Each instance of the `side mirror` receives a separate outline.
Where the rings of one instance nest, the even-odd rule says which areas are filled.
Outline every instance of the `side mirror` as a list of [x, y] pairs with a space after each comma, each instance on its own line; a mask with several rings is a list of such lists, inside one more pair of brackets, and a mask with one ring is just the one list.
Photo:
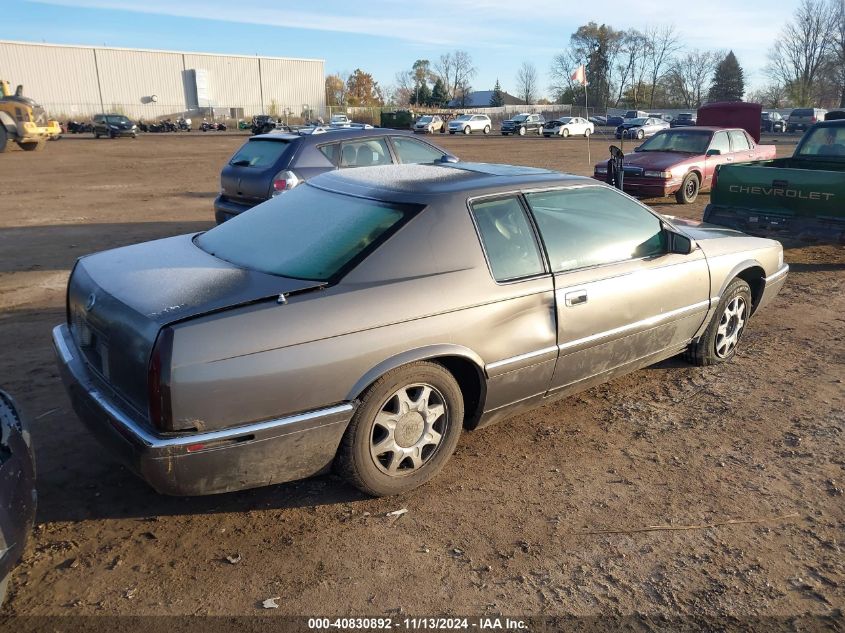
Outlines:
[[665, 229], [667, 244], [667, 253], [685, 255], [690, 254], [693, 250], [693, 243], [690, 238], [667, 228]]
[[440, 158], [440, 162], [443, 163], [449, 164], [450, 163], [455, 163], [459, 162], [459, 159], [455, 156], [447, 154], [445, 154]]
[[706, 156], [717, 156], [721, 155], [721, 150], [717, 149], [710, 149], [706, 151]]

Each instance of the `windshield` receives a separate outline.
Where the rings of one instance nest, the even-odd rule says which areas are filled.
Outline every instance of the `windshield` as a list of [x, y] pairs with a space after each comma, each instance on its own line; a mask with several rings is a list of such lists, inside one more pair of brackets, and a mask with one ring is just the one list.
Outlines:
[[130, 123], [129, 119], [125, 116], [121, 115], [110, 115], [106, 117], [106, 122], [113, 124], [126, 124]]
[[393, 233], [414, 214], [408, 208], [350, 196], [331, 193], [306, 184], [295, 188], [281, 196], [259, 205], [199, 236], [196, 241], [198, 246], [214, 256], [242, 267], [270, 274], [307, 280], [328, 281], [339, 276], [366, 256]]
[[835, 157], [839, 160], [845, 160], [845, 126], [822, 126], [811, 130], [804, 138], [798, 148], [795, 155], [799, 157], [810, 157], [814, 158], [821, 157]]
[[528, 116], [529, 115], [521, 114], [521, 115], [514, 116], [512, 120], [516, 122], [521, 122], [527, 120]]
[[459, 121], [468, 121], [472, 119], [472, 116], [470, 115], [461, 115], [454, 120]]
[[556, 122], [561, 124], [565, 124], [569, 123], [572, 119], [571, 117], [565, 117], [557, 120]]
[[629, 124], [637, 126], [641, 126], [646, 124], [647, 118], [637, 118], [630, 121], [629, 120]]
[[639, 152], [648, 151], [679, 152], [701, 154], [705, 154], [713, 133], [705, 131], [694, 131], [682, 129], [661, 131], [639, 147]]
[[428, 123], [432, 121], [434, 119], [430, 116], [422, 116], [418, 121], [418, 123]]

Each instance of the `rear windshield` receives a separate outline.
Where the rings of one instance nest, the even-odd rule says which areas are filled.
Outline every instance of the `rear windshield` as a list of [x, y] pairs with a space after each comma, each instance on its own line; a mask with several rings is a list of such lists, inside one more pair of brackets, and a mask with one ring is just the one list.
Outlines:
[[702, 154], [706, 152], [712, 136], [712, 132], [702, 131], [694, 131], [686, 129], [675, 129], [658, 133], [639, 147], [639, 152], [656, 151], [663, 151]]
[[235, 166], [239, 166], [259, 168], [272, 166], [278, 161], [290, 146], [290, 141], [272, 140], [251, 140], [244, 144], [231, 159], [229, 164]]
[[813, 109], [796, 109], [791, 112], [791, 116], [811, 116], [815, 113]]
[[321, 281], [331, 281], [348, 271], [403, 225], [418, 210], [329, 192], [304, 184], [279, 197], [255, 207], [199, 236], [195, 243], [205, 251], [238, 266], [270, 274], [294, 278]]
[[796, 152], [796, 156], [818, 158], [822, 157], [839, 161], [845, 161], [845, 126], [821, 126], [811, 130], [803, 139]]
[[692, 117], [692, 114], [688, 113], [682, 113], [678, 115], [677, 119], [684, 119], [684, 120], [693, 118]]

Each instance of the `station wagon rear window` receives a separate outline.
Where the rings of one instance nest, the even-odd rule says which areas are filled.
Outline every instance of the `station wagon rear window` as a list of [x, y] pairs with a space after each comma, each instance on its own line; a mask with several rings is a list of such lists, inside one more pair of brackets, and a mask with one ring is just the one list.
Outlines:
[[289, 141], [273, 140], [252, 140], [244, 144], [233, 157], [230, 161], [229, 165], [238, 166], [259, 168], [268, 167], [274, 165], [290, 147]]
[[295, 188], [279, 197], [253, 208], [201, 235], [196, 240], [196, 244], [206, 252], [241, 267], [286, 277], [319, 281], [330, 281], [342, 275], [363, 259], [398, 229], [419, 210], [415, 207], [395, 205], [328, 192], [306, 184]]

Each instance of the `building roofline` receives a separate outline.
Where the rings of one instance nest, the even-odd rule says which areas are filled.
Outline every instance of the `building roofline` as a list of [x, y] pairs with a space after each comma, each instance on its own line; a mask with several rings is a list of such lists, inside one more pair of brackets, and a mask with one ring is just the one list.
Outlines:
[[215, 53], [192, 51], [157, 49], [135, 48], [108, 46], [73, 44], [63, 44], [0, 39], [0, 45], [7, 44], [44, 47], [59, 48], [68, 48], [94, 50], [108, 50], [151, 53], [165, 53], [181, 55], [191, 55], [215, 57], [231, 57], [249, 59], [264, 59], [269, 60], [292, 61], [318, 62], [325, 65], [325, 60], [316, 58], [281, 57], [276, 56], [221, 53]]

